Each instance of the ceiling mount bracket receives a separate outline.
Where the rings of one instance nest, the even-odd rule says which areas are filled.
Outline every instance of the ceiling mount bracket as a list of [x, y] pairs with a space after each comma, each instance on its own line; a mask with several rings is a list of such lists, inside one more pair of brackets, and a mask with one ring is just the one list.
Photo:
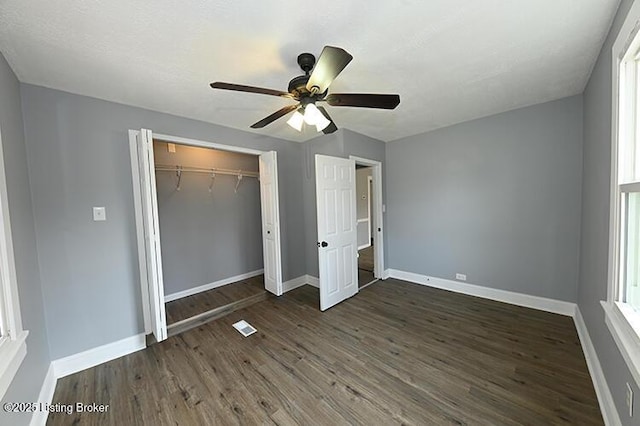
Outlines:
[[303, 53], [298, 56], [297, 61], [300, 67], [305, 73], [307, 75], [308, 75], [315, 65], [316, 59], [314, 55], [310, 53]]

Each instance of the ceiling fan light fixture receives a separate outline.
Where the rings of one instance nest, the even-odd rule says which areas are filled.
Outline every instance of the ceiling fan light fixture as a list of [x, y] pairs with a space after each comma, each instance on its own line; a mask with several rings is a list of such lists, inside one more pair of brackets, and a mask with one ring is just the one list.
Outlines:
[[298, 56], [298, 64], [305, 74], [293, 78], [288, 85], [288, 91], [284, 91], [216, 81], [210, 84], [211, 88], [233, 91], [266, 95], [289, 99], [298, 102], [283, 107], [250, 126], [253, 129], [260, 129], [294, 112], [293, 116], [287, 121], [288, 125], [302, 133], [305, 124], [316, 127], [317, 131], [329, 134], [339, 130], [323, 106], [317, 107], [315, 102], [324, 102], [333, 107], [353, 107], [395, 110], [400, 102], [400, 96], [396, 94], [346, 93], [334, 93], [328, 94], [330, 86], [335, 79], [354, 58], [342, 48], [331, 46], [325, 46], [317, 61], [313, 54], [303, 53]]
[[322, 114], [318, 109], [313, 103], [309, 103], [305, 108], [304, 117], [304, 122], [309, 125], [315, 125], [319, 123], [322, 118], [325, 118]]
[[297, 110], [287, 122], [287, 124], [296, 130], [300, 132], [302, 131], [302, 127], [305, 120], [304, 121], [304, 116], [298, 111]]
[[321, 115], [320, 119], [316, 122], [316, 125], [315, 125], [318, 132], [322, 132], [325, 128], [331, 124], [331, 120], [330, 122], [323, 114], [319, 114]]

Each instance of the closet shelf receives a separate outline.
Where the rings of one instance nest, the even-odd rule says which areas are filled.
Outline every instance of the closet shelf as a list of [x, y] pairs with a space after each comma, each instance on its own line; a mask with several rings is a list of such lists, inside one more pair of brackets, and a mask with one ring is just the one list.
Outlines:
[[250, 171], [215, 168], [202, 168], [185, 166], [165, 165], [156, 165], [155, 170], [157, 171], [180, 172], [187, 172], [213, 174], [229, 175], [238, 176], [259, 178], [259, 173]]

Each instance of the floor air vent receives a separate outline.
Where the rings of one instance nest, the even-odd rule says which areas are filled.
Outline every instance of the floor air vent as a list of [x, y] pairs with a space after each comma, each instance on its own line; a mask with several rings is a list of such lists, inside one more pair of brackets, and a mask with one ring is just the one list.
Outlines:
[[247, 337], [257, 331], [256, 329], [244, 320], [242, 320], [238, 322], [233, 324], [233, 327], [237, 330], [245, 337]]

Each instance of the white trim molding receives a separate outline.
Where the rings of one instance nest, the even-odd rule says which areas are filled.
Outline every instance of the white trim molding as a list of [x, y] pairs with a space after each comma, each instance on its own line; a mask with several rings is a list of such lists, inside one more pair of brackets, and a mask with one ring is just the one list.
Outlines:
[[628, 368], [637, 384], [640, 384], [640, 357], [637, 356], [640, 354], [640, 338], [636, 330], [640, 329], [640, 324], [637, 324], [638, 320], [638, 316], [633, 311], [632, 315], [625, 315], [626, 311], [632, 310], [631, 306], [616, 302], [600, 301], [605, 313], [605, 322]]
[[53, 370], [56, 378], [61, 378], [112, 360], [132, 353], [146, 348], [146, 340], [144, 334], [138, 334], [130, 337], [72, 355], [52, 361]]
[[525, 294], [465, 283], [439, 278], [393, 269], [388, 269], [389, 277], [397, 279], [441, 289], [497, 301], [515, 305], [559, 314], [567, 316], [573, 316], [576, 308], [575, 303]]
[[[39, 408], [52, 403], [57, 381], [54, 370], [53, 363], [50, 363], [49, 367], [39, 394], [37, 401]], [[44, 426], [47, 420], [49, 411], [47, 410], [39, 409], [34, 412], [30, 422], [30, 426]]]
[[257, 270], [242, 274], [227, 278], [210, 283], [171, 294], [165, 295], [165, 303], [193, 295], [203, 292], [226, 285], [230, 284], [260, 275], [264, 273], [264, 269]]
[[314, 287], [319, 288], [319, 278], [311, 275], [306, 275], [305, 277], [308, 285], [310, 285]]
[[383, 163], [379, 161], [351, 155], [348, 158], [354, 160], [356, 164], [372, 167], [373, 192], [370, 195], [369, 206], [373, 200], [374, 211], [369, 213], [369, 217], [372, 222], [373, 235], [370, 236], [369, 240], [373, 239], [374, 243], [374, 277], [384, 279], [383, 275], [385, 270], [384, 259], [384, 239], [385, 235], [384, 220], [384, 212], [385, 210], [383, 196], [383, 176], [382, 169]]
[[[623, 303], [626, 290], [624, 283], [623, 265], [625, 256], [624, 239], [622, 235], [625, 231], [625, 215], [622, 206], [625, 192], [638, 190], [639, 183], [625, 183], [621, 176], [629, 166], [625, 161], [634, 155], [626, 155], [625, 148], [631, 146], [630, 140], [635, 138], [635, 144], [640, 143], [640, 136], [637, 132], [637, 112], [638, 108], [636, 96], [639, 89], [636, 76], [640, 66], [636, 56], [640, 48], [640, 2], [634, 2], [631, 7], [617, 35], [612, 48], [611, 77], [611, 133], [609, 230], [607, 299], [601, 303], [605, 313], [605, 322], [628, 368], [637, 384], [640, 384], [640, 316], [628, 303]], [[621, 96], [621, 94], [632, 94], [629, 96]]]
[[3, 148], [2, 135], [0, 130], [0, 399], [3, 398], [9, 386], [26, 355], [27, 350], [26, 339], [28, 331], [23, 330], [22, 318], [20, 308], [19, 296], [11, 224]]
[[595, 349], [591, 340], [585, 323], [579, 308], [576, 306], [574, 321], [593, 384], [598, 400], [600, 408], [604, 421], [607, 426], [617, 426], [622, 424], [604, 374]]
[[283, 293], [285, 293], [294, 289], [302, 286], [306, 284], [307, 284], [306, 275], [303, 275], [296, 278], [283, 282]]
[[283, 294], [294, 289], [300, 287], [304, 285], [309, 285], [314, 287], [319, 288], [319, 278], [309, 275], [302, 275], [296, 278], [283, 282]]
[[0, 364], [0, 399], [4, 396], [10, 385], [27, 353], [26, 338], [29, 332], [23, 331], [14, 339], [6, 338], [1, 342], [0, 349], [0, 358], [2, 361]]

